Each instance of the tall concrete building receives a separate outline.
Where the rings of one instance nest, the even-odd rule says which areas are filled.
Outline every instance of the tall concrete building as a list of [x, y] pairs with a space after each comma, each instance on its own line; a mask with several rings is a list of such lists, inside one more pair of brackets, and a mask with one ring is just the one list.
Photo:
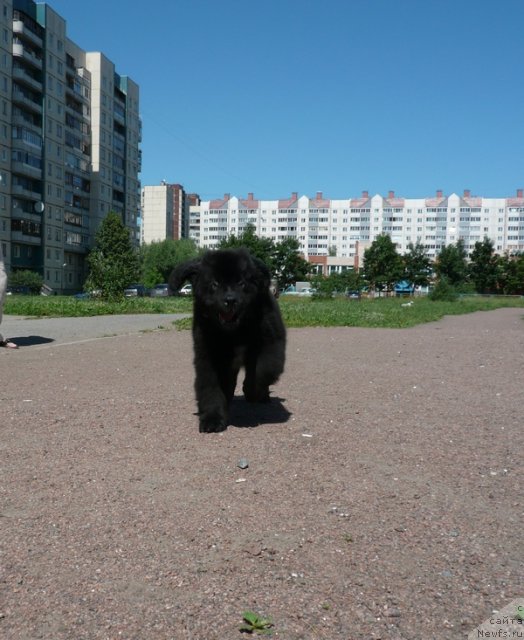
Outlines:
[[36, 3], [31, 0], [0, 0], [0, 240], [3, 244], [8, 270], [27, 269], [40, 272], [47, 286], [58, 292], [73, 292], [81, 289], [87, 272], [85, 258], [94, 241], [94, 235], [108, 212], [114, 211], [121, 215], [134, 243], [139, 243], [140, 190], [139, 173], [141, 169], [140, 145], [139, 88], [130, 78], [118, 74], [113, 63], [100, 52], [86, 52], [67, 37], [65, 20], [46, 3]]
[[141, 210], [142, 214], [142, 243], [147, 244], [168, 239], [176, 240], [189, 237], [189, 207], [197, 204], [201, 201], [197, 194], [187, 194], [181, 184], [172, 184], [162, 181], [161, 185], [144, 186], [142, 190]]
[[401, 254], [406, 252], [409, 244], [419, 242], [424, 245], [430, 257], [435, 257], [444, 246], [463, 240], [467, 251], [471, 251], [476, 242], [488, 237], [493, 241], [496, 253], [514, 253], [524, 251], [524, 190], [518, 189], [514, 197], [489, 198], [474, 196], [467, 189], [460, 196], [454, 193], [448, 196], [438, 190], [434, 196], [414, 199], [399, 197], [391, 190], [386, 196], [370, 195], [366, 190], [358, 197], [337, 200], [326, 198], [320, 191], [312, 198], [292, 193], [291, 197], [275, 200], [257, 200], [251, 192], [246, 198], [231, 197], [229, 193], [218, 199], [203, 202], [190, 208], [189, 235], [201, 247], [212, 248], [229, 235], [242, 233], [248, 224], [254, 225], [257, 235], [280, 241], [290, 237], [297, 239], [303, 254], [312, 262], [322, 266], [325, 273], [360, 265], [364, 250], [382, 233], [389, 234]]

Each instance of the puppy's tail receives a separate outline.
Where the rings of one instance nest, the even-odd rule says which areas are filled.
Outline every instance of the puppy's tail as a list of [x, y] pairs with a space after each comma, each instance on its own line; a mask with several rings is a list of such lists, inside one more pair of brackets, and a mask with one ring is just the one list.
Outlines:
[[193, 284], [194, 279], [199, 272], [201, 263], [200, 259], [195, 259], [193, 260], [187, 261], [176, 266], [171, 273], [168, 281], [170, 293], [172, 295], [177, 295], [182, 285], [188, 280]]

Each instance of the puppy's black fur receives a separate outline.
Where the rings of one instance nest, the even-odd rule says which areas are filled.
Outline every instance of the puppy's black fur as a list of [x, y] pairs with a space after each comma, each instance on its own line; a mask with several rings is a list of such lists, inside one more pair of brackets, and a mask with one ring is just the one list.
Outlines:
[[243, 390], [247, 402], [269, 402], [269, 385], [276, 382], [284, 369], [286, 333], [278, 305], [270, 291], [270, 274], [266, 265], [243, 249], [207, 251], [202, 258], [183, 263], [174, 269], [169, 280], [170, 291], [176, 293], [187, 279], [192, 283], [194, 300], [193, 329], [195, 378], [195, 386], [201, 432], [215, 432], [224, 430], [227, 426], [229, 404], [233, 397], [240, 368], [245, 367]]

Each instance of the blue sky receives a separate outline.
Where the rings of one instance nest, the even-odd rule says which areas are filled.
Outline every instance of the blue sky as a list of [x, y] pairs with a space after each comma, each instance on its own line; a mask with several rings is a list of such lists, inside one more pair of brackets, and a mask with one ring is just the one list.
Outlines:
[[469, 188], [473, 194], [495, 197], [512, 196], [524, 183], [524, 0], [158, 0], [149, 4], [132, 0], [124, 2], [55, 0], [48, 3], [67, 20], [68, 36], [85, 50], [100, 50], [115, 63], [118, 71], [139, 83], [143, 129], [143, 185], [177, 181], [207, 200], [229, 193], [243, 198], [250, 192], [263, 199], [285, 198], [293, 191], [313, 197], [318, 190], [332, 200], [356, 196], [363, 190], [385, 194], [390, 190], [403, 197], [425, 197], [441, 189], [447, 194]]

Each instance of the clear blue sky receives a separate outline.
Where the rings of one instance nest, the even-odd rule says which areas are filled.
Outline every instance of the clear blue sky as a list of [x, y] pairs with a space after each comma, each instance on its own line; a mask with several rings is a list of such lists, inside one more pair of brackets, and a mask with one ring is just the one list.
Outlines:
[[362, 190], [385, 194], [389, 189], [404, 197], [425, 197], [441, 189], [447, 194], [469, 188], [473, 194], [495, 197], [512, 196], [524, 183], [524, 0], [159, 0], [155, 1], [55, 0], [48, 3], [67, 20], [69, 37], [86, 50], [100, 50], [116, 64], [117, 71], [139, 83], [143, 129], [142, 185], [176, 182], [210, 200], [228, 192], [243, 198], [249, 192], [262, 199], [284, 198], [294, 191], [311, 197], [319, 190], [334, 200], [359, 195]]

